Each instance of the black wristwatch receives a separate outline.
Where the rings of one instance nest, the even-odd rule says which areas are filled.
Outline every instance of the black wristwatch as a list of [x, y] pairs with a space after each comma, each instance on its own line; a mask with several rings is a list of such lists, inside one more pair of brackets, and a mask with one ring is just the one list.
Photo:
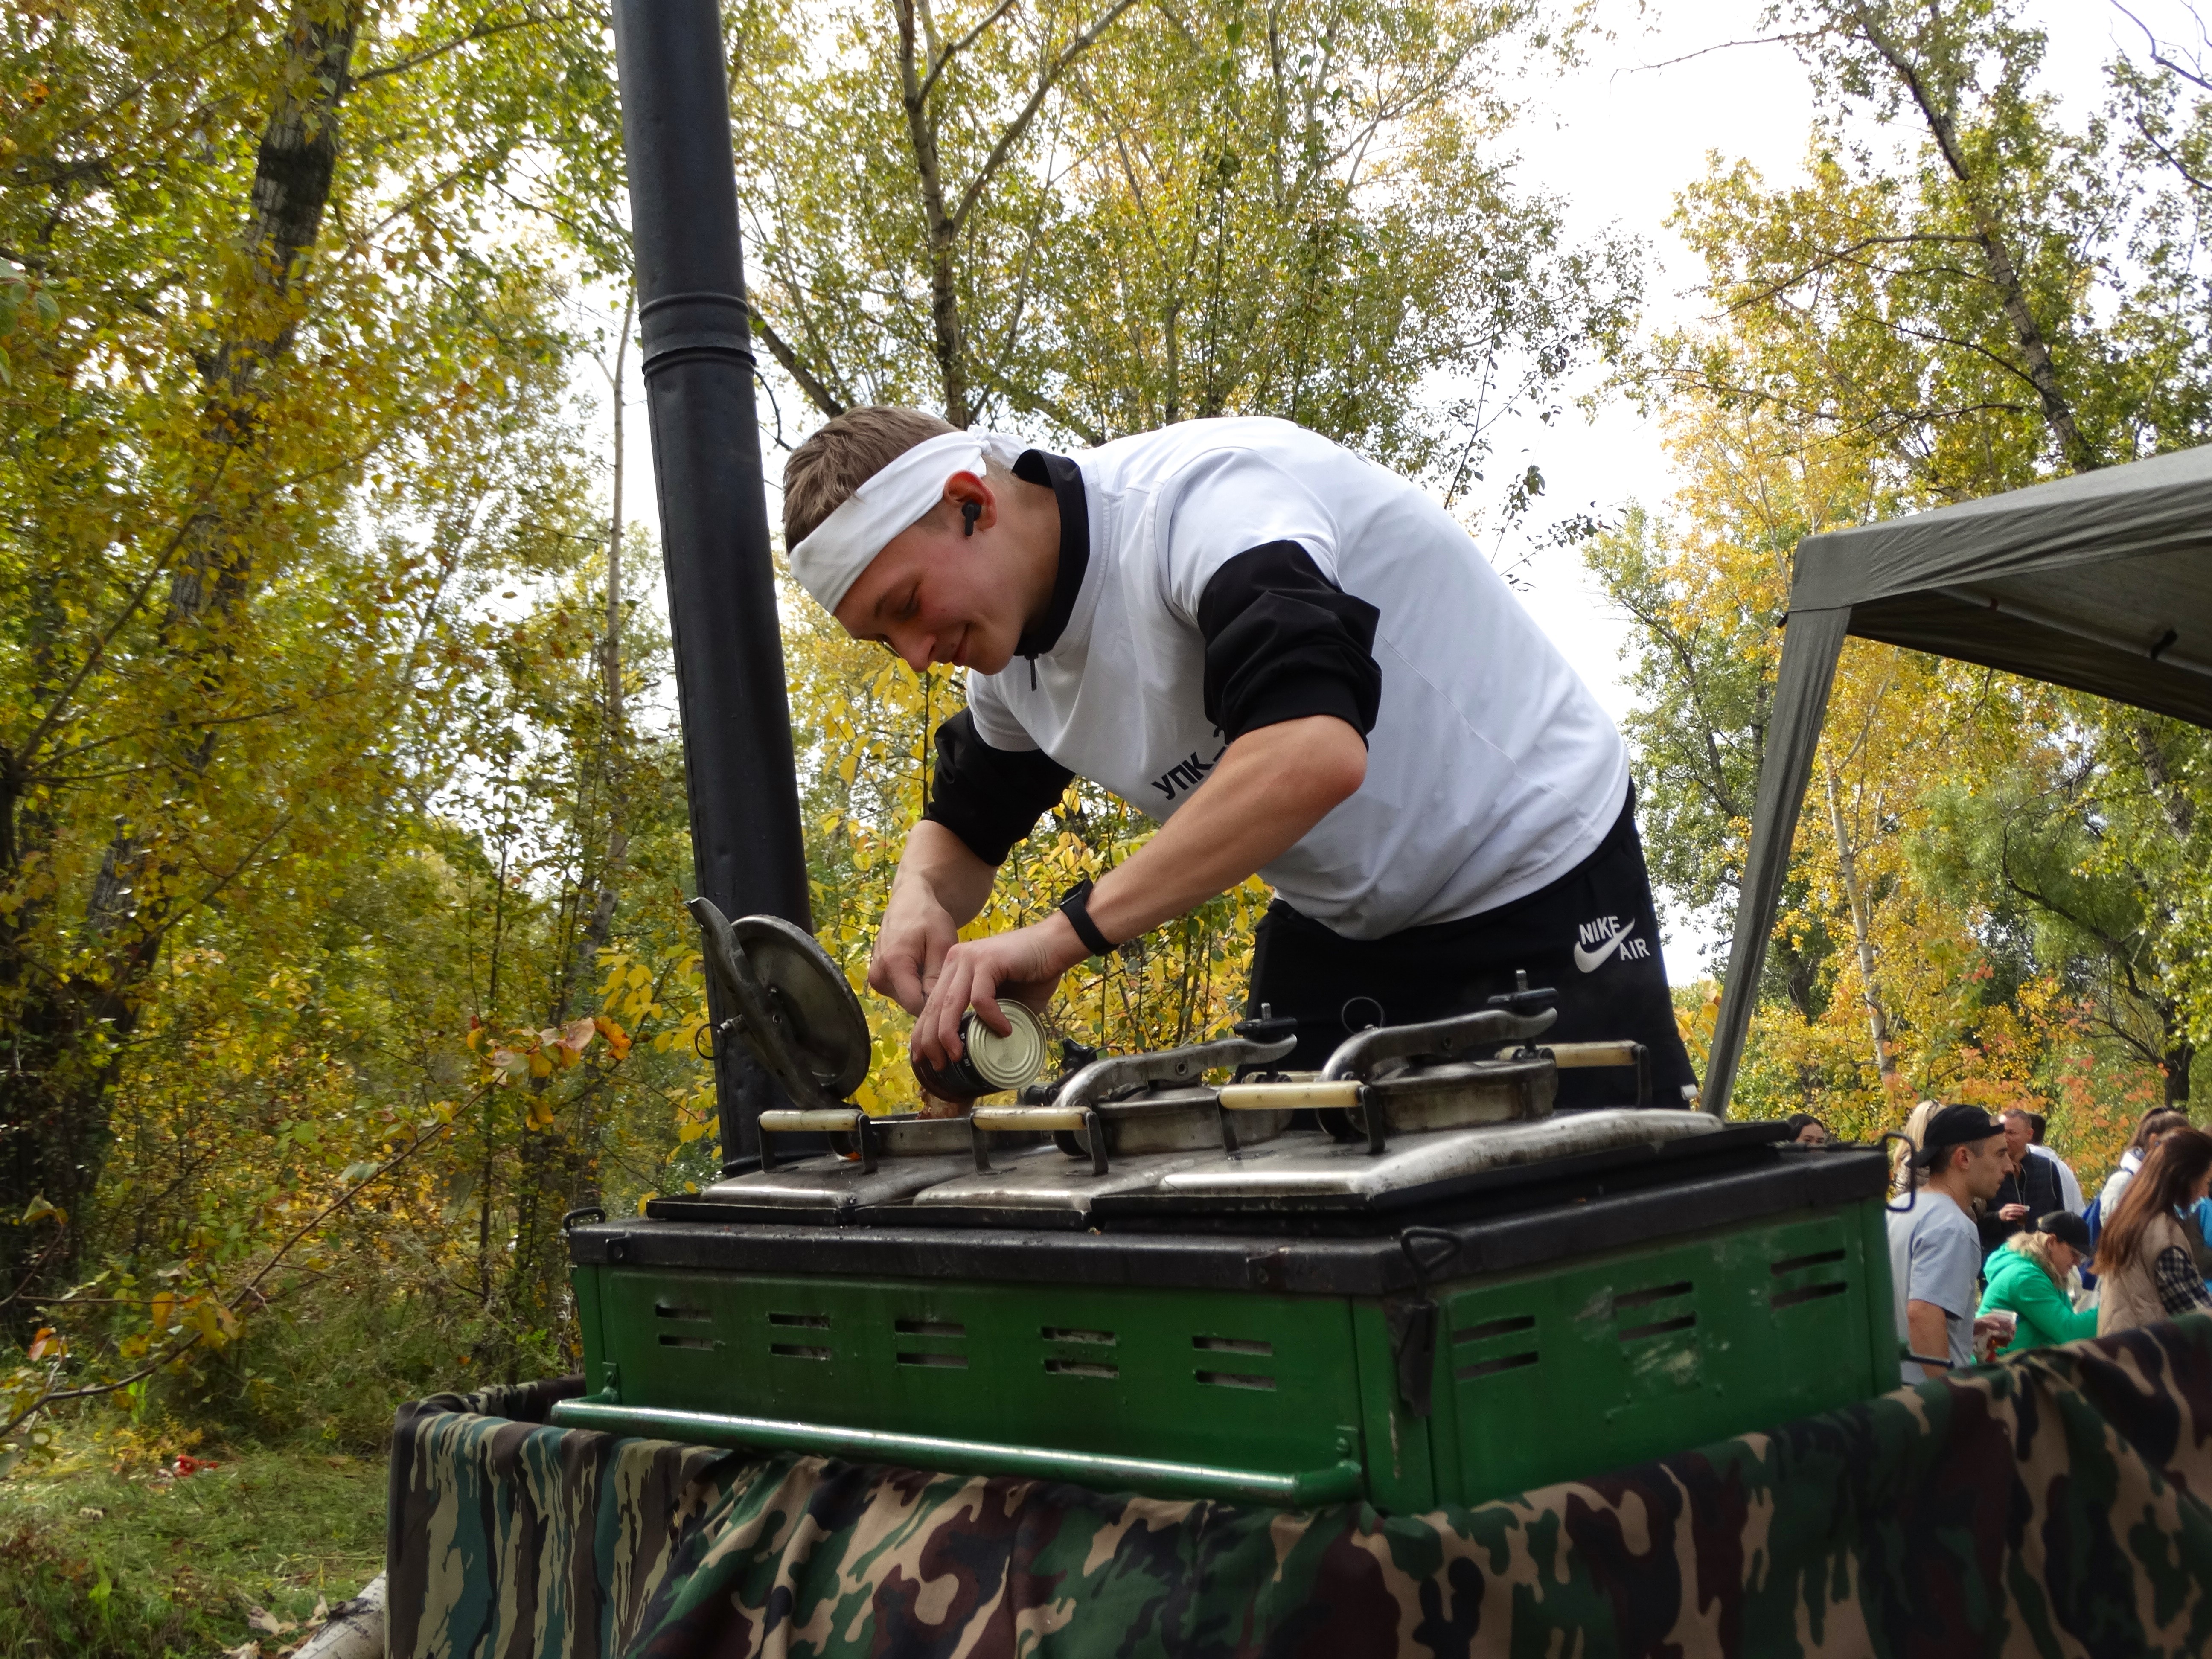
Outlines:
[[1092, 955], [1102, 957], [1110, 954], [1117, 948], [1101, 931], [1088, 913], [1087, 902], [1095, 884], [1087, 877], [1068, 890], [1060, 900], [1057, 908], [1069, 921], [1080, 940]]

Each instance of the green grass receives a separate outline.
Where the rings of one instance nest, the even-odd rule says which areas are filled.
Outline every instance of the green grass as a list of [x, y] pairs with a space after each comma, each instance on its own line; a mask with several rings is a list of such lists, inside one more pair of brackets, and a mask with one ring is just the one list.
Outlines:
[[[246, 1621], [248, 1606], [261, 1606], [284, 1620], [304, 1620], [320, 1595], [334, 1604], [354, 1595], [382, 1568], [386, 1470], [381, 1461], [298, 1449], [211, 1450], [220, 1467], [175, 1480], [157, 1479], [145, 1468], [125, 1475], [100, 1464], [61, 1474], [21, 1468], [0, 1484], [0, 1659], [207, 1659], [258, 1638]], [[299, 1639], [259, 1636], [264, 1652], [273, 1653]]]

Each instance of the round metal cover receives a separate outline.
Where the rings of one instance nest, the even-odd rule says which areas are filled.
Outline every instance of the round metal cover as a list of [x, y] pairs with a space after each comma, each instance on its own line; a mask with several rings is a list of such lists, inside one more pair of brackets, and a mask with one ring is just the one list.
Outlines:
[[1040, 1020], [1025, 1005], [1002, 1000], [997, 1005], [1012, 1028], [1008, 1036], [1001, 1036], [972, 1015], [963, 1025], [963, 1035], [973, 1070], [997, 1091], [1018, 1090], [1042, 1073], [1047, 1061], [1047, 1040]]
[[731, 926], [755, 976], [767, 990], [782, 1019], [793, 1054], [826, 1092], [841, 1098], [850, 1095], [867, 1077], [871, 1056], [871, 1038], [865, 1016], [847, 979], [810, 933], [776, 916], [754, 915], [737, 918]]

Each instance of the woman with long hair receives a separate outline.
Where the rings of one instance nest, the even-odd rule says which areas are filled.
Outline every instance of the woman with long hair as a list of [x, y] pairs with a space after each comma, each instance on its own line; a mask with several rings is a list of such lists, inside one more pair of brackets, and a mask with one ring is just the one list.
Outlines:
[[2212, 1296], [2197, 1270], [2178, 1212], [2194, 1208], [2212, 1187], [2212, 1134], [2185, 1126], [2168, 1131], [2153, 1146], [2100, 1236], [2095, 1266], [2100, 1279], [2098, 1334], [2104, 1335], [2197, 1311], [2212, 1311]]
[[2094, 1309], [2075, 1311], [2065, 1289], [2069, 1270], [2087, 1257], [2090, 1247], [2086, 1227], [2080, 1218], [2063, 1210], [2040, 1217], [2031, 1230], [2016, 1233], [1987, 1260], [1987, 1287], [1977, 1313], [2012, 1312], [2017, 1320], [2014, 1334], [2002, 1352], [2007, 1353], [2095, 1336], [2099, 1316]]
[[2126, 1189], [2152, 1150], [2163, 1136], [2190, 1125], [2186, 1113], [2169, 1108], [2158, 1108], [2145, 1114], [2122, 1158], [2119, 1164], [2106, 1182], [2097, 1200], [2102, 1224], [2107, 1226], [2117, 1215]]

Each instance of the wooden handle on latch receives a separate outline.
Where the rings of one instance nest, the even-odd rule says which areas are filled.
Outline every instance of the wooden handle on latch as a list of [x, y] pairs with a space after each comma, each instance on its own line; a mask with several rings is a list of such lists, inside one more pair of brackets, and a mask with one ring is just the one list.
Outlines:
[[1082, 1110], [1048, 1106], [977, 1106], [969, 1115], [974, 1127], [989, 1132], [1048, 1132], [1080, 1131], [1085, 1128], [1085, 1115]]
[[763, 1133], [798, 1133], [812, 1132], [854, 1133], [865, 1114], [858, 1109], [775, 1109], [759, 1113], [758, 1126]]
[[1353, 1079], [1263, 1083], [1233, 1083], [1223, 1086], [1218, 1092], [1220, 1107], [1230, 1111], [1289, 1111], [1310, 1109], [1352, 1109], [1358, 1106], [1361, 1085]]
[[1632, 1066], [1638, 1064], [1638, 1044], [1628, 1041], [1547, 1043], [1559, 1069]]

